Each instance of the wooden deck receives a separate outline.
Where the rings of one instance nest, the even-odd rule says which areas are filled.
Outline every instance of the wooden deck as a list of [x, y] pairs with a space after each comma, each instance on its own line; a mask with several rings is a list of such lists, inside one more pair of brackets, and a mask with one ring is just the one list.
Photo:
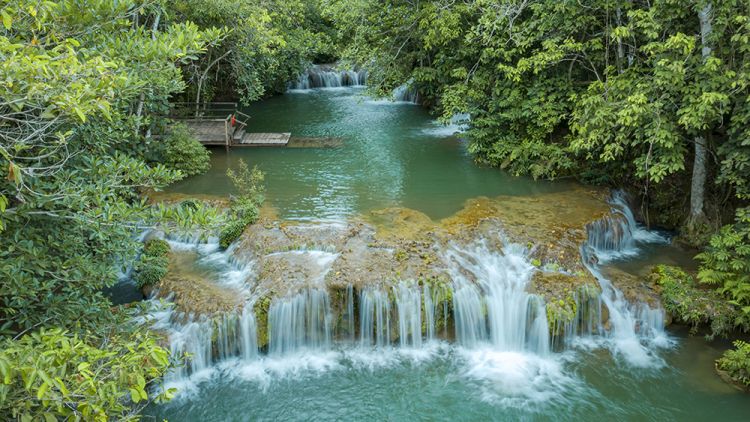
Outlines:
[[228, 149], [235, 146], [242, 147], [285, 147], [289, 142], [292, 133], [250, 133], [246, 132], [249, 116], [239, 111], [236, 103], [212, 103], [195, 105], [195, 103], [176, 103], [172, 113], [172, 118], [183, 122], [199, 141], [202, 145], [209, 145], [224, 146]]
[[240, 140], [232, 144], [234, 146], [286, 146], [290, 139], [292, 133], [244, 133]]

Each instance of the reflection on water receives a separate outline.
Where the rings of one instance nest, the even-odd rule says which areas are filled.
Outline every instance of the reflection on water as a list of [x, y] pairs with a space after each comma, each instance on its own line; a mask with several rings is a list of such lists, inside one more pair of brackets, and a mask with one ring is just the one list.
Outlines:
[[335, 148], [234, 148], [228, 154], [221, 148], [212, 149], [212, 167], [207, 174], [190, 178], [171, 187], [169, 191], [192, 194], [201, 193], [225, 195], [233, 191], [225, 172], [228, 167], [235, 166], [240, 158], [257, 165], [266, 173], [267, 199], [280, 212], [280, 217], [290, 219], [340, 219], [354, 214], [392, 206], [402, 206], [419, 210], [436, 219], [448, 216], [459, 210], [466, 199], [478, 196], [521, 195], [564, 190], [570, 185], [562, 183], [535, 182], [529, 179], [512, 177], [496, 169], [477, 166], [465, 150], [465, 142], [452, 135], [459, 126], [454, 125], [443, 130], [423, 108], [410, 104], [367, 100], [358, 87], [332, 90], [314, 90], [274, 97], [252, 105], [247, 111], [252, 116], [248, 132], [291, 132], [293, 136], [343, 138], [343, 145]]

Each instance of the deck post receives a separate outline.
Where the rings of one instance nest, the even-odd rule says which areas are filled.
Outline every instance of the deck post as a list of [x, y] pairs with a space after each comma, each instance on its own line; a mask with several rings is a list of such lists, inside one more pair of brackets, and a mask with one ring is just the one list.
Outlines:
[[231, 143], [230, 137], [228, 125], [229, 125], [229, 119], [227, 120], [225, 120], [225, 147], [227, 152], [229, 152], [230, 146], [230, 141]]

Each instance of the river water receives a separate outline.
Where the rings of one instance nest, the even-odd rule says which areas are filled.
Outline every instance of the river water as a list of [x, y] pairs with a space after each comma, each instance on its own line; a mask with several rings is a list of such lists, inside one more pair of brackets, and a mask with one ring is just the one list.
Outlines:
[[[723, 383], [713, 372], [713, 361], [730, 345], [723, 341], [708, 343], [677, 328], [666, 331], [667, 340], [636, 365], [610, 345], [611, 339], [582, 336], [565, 351], [552, 352], [547, 343], [511, 336], [510, 329], [521, 327], [521, 336], [544, 331], [547, 326], [533, 327], [537, 320], [523, 313], [523, 324], [499, 313], [495, 322], [478, 328], [485, 331], [480, 339], [455, 343], [426, 339], [399, 347], [360, 341], [342, 342], [321, 341], [327, 347], [281, 347], [264, 355], [230, 357], [170, 384], [182, 389], [173, 403], [147, 408], [146, 418], [182, 421], [267, 420], [449, 420], [466, 421], [489, 420], [707, 420], [738, 421], [750, 418], [750, 397]], [[293, 136], [340, 138], [325, 141], [336, 146], [323, 148], [286, 148], [213, 150], [211, 171], [170, 187], [172, 193], [224, 195], [233, 191], [224, 172], [241, 158], [260, 167], [266, 173], [267, 199], [281, 218], [297, 220], [337, 220], [393, 205], [416, 209], [435, 219], [446, 217], [461, 209], [465, 200], [478, 196], [523, 195], [573, 189], [573, 183], [534, 182], [475, 164], [457, 135], [458, 126], [439, 126], [424, 109], [412, 104], [368, 99], [360, 88], [295, 91], [254, 104], [248, 111], [252, 117], [250, 132], [293, 132]], [[530, 268], [520, 252], [499, 257], [483, 252], [490, 268], [463, 267], [456, 275], [470, 271], [492, 273], [501, 267], [509, 280], [487, 286], [486, 306], [504, 309], [529, 299], [522, 282]], [[665, 245], [651, 245], [612, 264], [635, 274], [662, 256], [671, 262], [684, 262], [684, 255]], [[291, 300], [277, 305], [278, 313], [295, 306]], [[215, 263], [218, 252], [207, 251], [205, 256]], [[221, 275], [222, 268], [207, 269]], [[471, 265], [482, 265], [480, 260], [471, 260]]]

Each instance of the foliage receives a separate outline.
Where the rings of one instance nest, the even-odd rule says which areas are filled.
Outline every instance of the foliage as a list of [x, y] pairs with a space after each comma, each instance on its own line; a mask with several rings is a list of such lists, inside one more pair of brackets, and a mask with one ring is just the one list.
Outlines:
[[163, 151], [158, 161], [170, 168], [179, 170], [184, 177], [205, 173], [210, 167], [210, 151], [201, 144], [189, 131], [185, 125], [181, 124], [174, 124], [169, 133], [163, 141]]
[[232, 182], [235, 188], [239, 193], [239, 197], [232, 197], [230, 208], [230, 218], [220, 232], [220, 246], [225, 249], [233, 242], [240, 237], [247, 226], [256, 222], [259, 216], [259, 208], [262, 204], [264, 200], [264, 174], [256, 167], [250, 169], [244, 160], [240, 160], [238, 165], [239, 169], [235, 172], [231, 167], [227, 171], [227, 175]]
[[728, 373], [732, 380], [746, 388], [750, 388], [750, 344], [740, 340], [734, 342], [735, 349], [731, 349], [725, 352], [722, 357], [717, 360], [717, 368]]
[[156, 344], [156, 340], [148, 331], [129, 333], [112, 333], [103, 337], [89, 333], [77, 334], [59, 329], [41, 329], [40, 331], [25, 335], [16, 341], [5, 340], [0, 353], [0, 417], [5, 420], [56, 420], [60, 418], [74, 420], [137, 420], [136, 410], [153, 401], [161, 401], [171, 398], [172, 391], [155, 388], [156, 382], [170, 366], [169, 352]]
[[108, 306], [99, 290], [117, 281], [117, 265], [133, 260], [137, 249], [136, 234], [155, 222], [153, 210], [137, 196], [140, 190], [160, 187], [181, 177], [179, 172], [160, 164], [148, 165], [145, 158], [155, 151], [149, 131], [157, 128], [150, 116], [167, 106], [169, 97], [184, 88], [178, 64], [192, 61], [216, 35], [211, 32], [202, 32], [189, 23], [171, 25], [162, 31], [141, 25], [159, 13], [159, 3], [131, 1], [112, 2], [67, 0], [52, 2], [25, 1], [4, 3], [2, 10], [11, 22], [0, 37], [0, 53], [3, 78], [0, 88], [0, 168], [7, 169], [9, 177], [0, 178], [0, 195], [4, 204], [0, 216], [4, 230], [0, 243], [0, 317], [9, 329], [18, 331], [41, 324], [63, 326], [88, 319]]
[[130, 418], [132, 405], [144, 403], [149, 380], [160, 377], [167, 365], [167, 352], [157, 346], [147, 333], [127, 333], [104, 329], [132, 325], [129, 320], [113, 320], [110, 304], [100, 291], [116, 282], [119, 268], [136, 259], [139, 233], [156, 225], [184, 227], [193, 224], [192, 217], [210, 219], [211, 212], [152, 207], [139, 196], [142, 191], [160, 188], [182, 177], [179, 166], [189, 160], [176, 144], [168, 164], [154, 162], [162, 143], [155, 141], [169, 122], [165, 118], [170, 99], [185, 88], [181, 68], [194, 61], [222, 36], [221, 30], [201, 29], [189, 22], [165, 23], [166, 0], [80, 1], [0, 0], [0, 75], [0, 168], [4, 173], [0, 181], [0, 339], [3, 343], [2, 419], [81, 419]]
[[250, 102], [270, 93], [283, 92], [288, 81], [295, 79], [313, 58], [326, 54], [332, 47], [332, 40], [318, 11], [316, 2], [308, 2], [300, 0], [267, 0], [263, 1], [225, 0], [180, 0], [173, 3], [174, 19], [178, 21], [187, 20], [197, 23], [201, 28], [225, 27], [225, 36], [221, 43], [209, 49], [206, 60], [200, 63], [192, 63], [183, 69], [192, 85], [188, 92], [189, 102], [219, 96], [239, 97], [243, 102]]
[[661, 287], [661, 295], [664, 308], [675, 320], [691, 326], [691, 332], [695, 333], [702, 324], [710, 324], [711, 334], [707, 337], [712, 338], [716, 336], [727, 336], [737, 325], [742, 323], [735, 307], [725, 301], [719, 294], [699, 288], [693, 277], [677, 267], [662, 265], [657, 265], [651, 271], [649, 278], [652, 282]]
[[151, 239], [145, 243], [140, 259], [134, 266], [134, 279], [138, 288], [141, 289], [147, 286], [152, 286], [158, 284], [167, 273], [169, 262], [169, 253], [171, 249], [167, 241], [160, 239]]
[[[659, 185], [673, 176], [689, 181], [695, 141], [700, 138], [717, 160], [709, 162], [708, 204], [731, 209], [734, 204], [714, 201], [710, 198], [750, 198], [747, 182], [750, 148], [747, 143], [750, 120], [750, 4], [739, 0], [682, 2], [663, 0], [648, 2], [601, 0], [583, 2], [495, 0], [449, 1], [389, 1], [387, 7], [375, 0], [323, 0], [323, 14], [335, 24], [341, 36], [351, 40], [343, 57], [367, 68], [375, 90], [384, 93], [411, 79], [427, 103], [446, 120], [456, 113], [470, 113], [469, 149], [480, 160], [514, 173], [546, 178], [573, 176], [600, 183], [623, 184], [643, 189], [645, 197], [661, 190]], [[681, 184], [682, 191], [663, 206], [684, 211], [687, 185]], [[699, 12], [707, 10], [712, 30], [702, 39]], [[727, 212], [713, 209], [720, 219]]]
[[736, 224], [724, 226], [717, 234], [712, 237], [708, 246], [705, 251], [697, 256], [701, 266], [698, 277], [702, 283], [720, 286], [718, 290], [729, 298], [731, 303], [740, 308], [743, 323], [750, 328], [750, 208], [744, 208], [737, 211]]

